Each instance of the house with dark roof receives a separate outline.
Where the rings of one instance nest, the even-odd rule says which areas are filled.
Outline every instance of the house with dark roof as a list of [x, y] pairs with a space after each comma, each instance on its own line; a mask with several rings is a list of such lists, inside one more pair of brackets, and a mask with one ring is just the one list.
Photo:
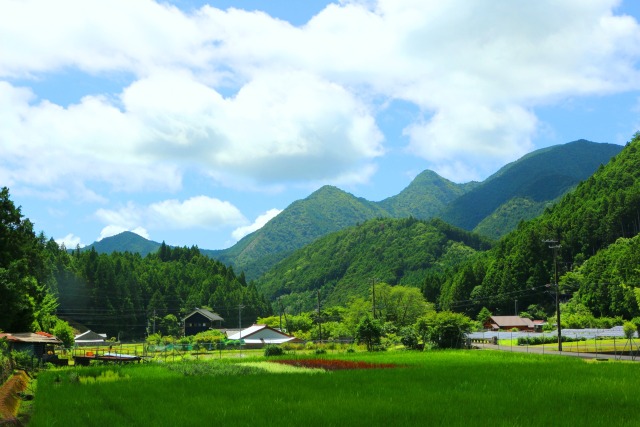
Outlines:
[[516, 329], [520, 331], [534, 332], [535, 328], [534, 320], [517, 316], [491, 316], [484, 324], [484, 329], [495, 330], [511, 330]]
[[220, 328], [224, 319], [216, 313], [214, 313], [205, 309], [197, 308], [192, 312], [183, 318], [182, 320], [184, 327], [184, 336], [189, 336], [212, 329]]
[[227, 336], [229, 340], [243, 340], [246, 348], [261, 348], [267, 345], [278, 345], [286, 343], [300, 343], [304, 341], [289, 335], [265, 325], [254, 325], [240, 331], [228, 331]]

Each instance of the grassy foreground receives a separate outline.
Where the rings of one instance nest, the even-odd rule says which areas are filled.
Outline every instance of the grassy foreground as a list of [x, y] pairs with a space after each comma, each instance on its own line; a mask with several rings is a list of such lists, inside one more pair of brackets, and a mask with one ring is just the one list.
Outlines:
[[345, 370], [328, 372], [301, 372], [264, 368], [264, 363], [239, 364], [236, 360], [77, 368], [44, 372], [39, 377], [34, 413], [29, 426], [113, 425], [118, 426], [164, 425], [179, 426], [203, 425], [290, 426], [465, 425], [470, 426], [637, 425], [640, 395], [637, 391], [640, 364], [619, 362], [591, 363], [575, 358], [483, 351], [434, 351], [331, 355], [326, 357], [380, 363], [395, 363], [402, 366], [390, 369]]

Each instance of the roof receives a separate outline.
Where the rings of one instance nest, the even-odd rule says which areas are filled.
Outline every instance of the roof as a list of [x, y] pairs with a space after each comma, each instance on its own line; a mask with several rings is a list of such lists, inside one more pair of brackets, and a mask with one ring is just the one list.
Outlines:
[[27, 332], [25, 333], [0, 333], [0, 338], [6, 338], [10, 342], [34, 343], [57, 344], [62, 344], [62, 342], [54, 336], [50, 334], [42, 333], [35, 333]]
[[232, 334], [228, 334], [228, 338], [232, 340], [244, 339], [246, 343], [250, 339], [255, 339], [260, 342], [273, 342], [277, 341], [286, 342], [296, 338], [265, 325], [257, 325], [255, 324], [250, 327], [238, 332]]
[[214, 313], [208, 310], [199, 308], [195, 308], [195, 310], [183, 318], [183, 321], [195, 314], [198, 313], [204, 316], [210, 320], [211, 321], [224, 321], [224, 319], [216, 313]]
[[79, 342], [104, 342], [106, 337], [106, 334], [99, 334], [90, 330], [87, 330], [87, 331], [83, 333], [76, 336], [75, 336], [74, 340], [76, 343]]
[[533, 328], [534, 323], [530, 319], [517, 316], [490, 316], [490, 322], [496, 325], [501, 328], [510, 327], [526, 327]]

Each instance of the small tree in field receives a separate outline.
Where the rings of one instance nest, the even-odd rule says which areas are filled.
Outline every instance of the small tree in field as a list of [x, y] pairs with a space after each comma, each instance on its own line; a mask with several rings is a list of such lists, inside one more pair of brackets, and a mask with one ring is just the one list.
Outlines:
[[445, 311], [444, 312], [432, 313], [419, 319], [416, 323], [416, 330], [425, 343], [430, 341], [436, 348], [457, 348], [462, 346], [464, 342], [466, 334], [471, 331], [472, 323], [470, 318], [460, 313]]
[[629, 321], [630, 322], [625, 322], [623, 325], [623, 330], [625, 337], [629, 340], [631, 340], [634, 336], [636, 332], [637, 328], [635, 324], [633, 322]]
[[355, 338], [358, 343], [364, 343], [366, 346], [368, 351], [373, 351], [380, 343], [383, 329], [379, 322], [366, 315], [359, 323], [356, 328]]

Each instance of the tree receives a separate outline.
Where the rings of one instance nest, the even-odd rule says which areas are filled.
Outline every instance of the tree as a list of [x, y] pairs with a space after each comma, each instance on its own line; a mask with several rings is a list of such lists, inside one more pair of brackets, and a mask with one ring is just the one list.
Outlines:
[[46, 239], [42, 233], [38, 239], [33, 231], [33, 225], [28, 219], [24, 219], [19, 208], [10, 200], [8, 188], [4, 187], [0, 191], [0, 329], [17, 332], [34, 330], [34, 321], [41, 321], [51, 314], [55, 308], [55, 301], [51, 298], [46, 298], [49, 293], [48, 284], [53, 281], [46, 253]]
[[422, 338], [425, 343], [430, 341], [436, 348], [458, 348], [462, 346], [465, 340], [465, 335], [470, 332], [472, 325], [471, 319], [460, 313], [456, 313], [447, 311], [436, 313], [431, 313], [426, 316], [420, 318], [416, 323], [416, 331]]
[[58, 319], [54, 328], [52, 332], [58, 339], [62, 341], [65, 348], [72, 348], [74, 344], [74, 332], [70, 325], [65, 321]]
[[633, 338], [635, 334], [637, 329], [636, 324], [630, 321], [623, 323], [623, 331], [625, 336], [629, 341]]
[[483, 307], [478, 314], [476, 318], [476, 320], [482, 324], [483, 325], [488, 322], [492, 314], [487, 307]]
[[169, 335], [175, 337], [179, 337], [181, 330], [180, 325], [176, 316], [172, 314], [168, 314], [161, 319], [160, 326], [160, 330], [163, 335]]
[[367, 316], [363, 318], [357, 326], [355, 336], [357, 343], [364, 343], [366, 346], [368, 351], [373, 351], [380, 343], [383, 329], [379, 322], [367, 315]]

